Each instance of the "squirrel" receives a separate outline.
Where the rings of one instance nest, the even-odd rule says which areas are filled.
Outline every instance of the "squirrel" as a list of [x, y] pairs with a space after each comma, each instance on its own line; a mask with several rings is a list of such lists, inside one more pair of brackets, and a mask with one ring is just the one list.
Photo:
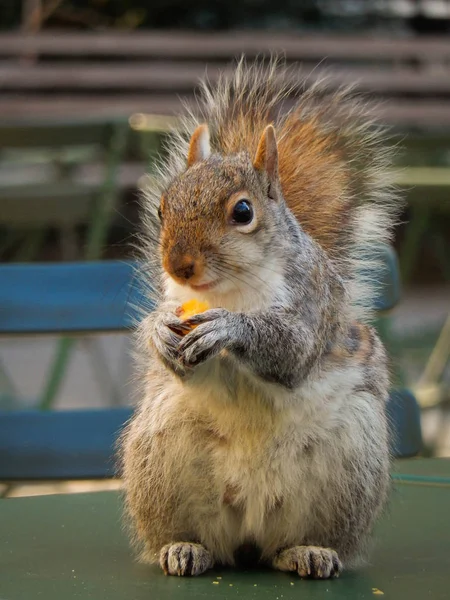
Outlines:
[[[137, 353], [141, 378], [139, 405], [120, 439], [126, 510], [143, 561], [159, 564], [167, 575], [198, 575], [217, 565], [235, 565], [240, 552], [250, 544], [262, 565], [318, 579], [337, 577], [344, 568], [354, 568], [366, 557], [373, 525], [385, 506], [389, 490], [389, 431], [386, 410], [389, 382], [386, 352], [370, 322], [375, 282], [362, 274], [380, 244], [389, 242], [400, 204], [388, 176], [392, 153], [385, 143], [384, 129], [374, 123], [366, 103], [349, 89], [329, 90], [325, 80], [307, 88], [281, 61], [247, 63], [243, 58], [230, 74], [222, 74], [215, 84], [203, 81], [196, 112], [187, 110], [179, 128], [173, 131], [153, 185], [145, 193], [143, 204], [143, 256], [149, 273], [142, 275], [150, 293], [158, 295], [157, 308], [144, 316], [137, 329]], [[183, 323], [176, 309], [190, 298], [208, 303], [209, 309]]]

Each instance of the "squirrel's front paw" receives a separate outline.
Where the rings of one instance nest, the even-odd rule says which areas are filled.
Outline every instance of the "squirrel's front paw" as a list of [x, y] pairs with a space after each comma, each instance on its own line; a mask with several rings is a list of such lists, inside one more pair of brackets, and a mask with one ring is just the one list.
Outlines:
[[181, 337], [169, 328], [183, 324], [173, 313], [162, 313], [157, 316], [154, 326], [154, 331], [152, 341], [163, 363], [177, 375], [184, 378], [186, 371], [181, 363], [178, 348]]
[[342, 569], [342, 565], [336, 552], [332, 549], [313, 546], [297, 546], [280, 551], [272, 562], [274, 568], [283, 571], [291, 571], [296, 572], [302, 577], [308, 577], [318, 579], [326, 579], [334, 577], [338, 577]]
[[181, 362], [187, 368], [196, 366], [204, 362], [232, 344], [236, 337], [236, 325], [235, 320], [237, 315], [224, 309], [212, 309], [184, 321], [187, 326], [196, 326], [179, 343], [178, 350]]
[[192, 543], [180, 542], [178, 543], [168, 544], [162, 548], [160, 555], [160, 565], [166, 575], [190, 576], [199, 575], [208, 569], [213, 567], [213, 561], [211, 555], [202, 545]]

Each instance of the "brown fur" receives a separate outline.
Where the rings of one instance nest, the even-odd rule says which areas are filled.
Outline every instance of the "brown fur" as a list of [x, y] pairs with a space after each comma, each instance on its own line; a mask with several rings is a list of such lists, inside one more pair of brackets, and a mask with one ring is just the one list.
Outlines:
[[[386, 137], [380, 136], [370, 117], [370, 110], [346, 89], [331, 93], [325, 81], [307, 89], [294, 73], [274, 61], [268, 67], [261, 64], [249, 66], [242, 62], [238, 66], [234, 79], [221, 78], [216, 90], [211, 90], [205, 82], [200, 106], [202, 119], [209, 124], [213, 151], [226, 156], [245, 151], [252, 157], [258, 156], [258, 145], [267, 126], [274, 125], [278, 147], [279, 175], [284, 199], [302, 227], [325, 249], [332, 258], [343, 259], [342, 266], [349, 257], [360, 226], [358, 208], [365, 204], [382, 205], [385, 213], [396, 212], [399, 203], [392, 202], [385, 166], [390, 162], [390, 153], [386, 145]], [[282, 110], [285, 100], [294, 101], [294, 107], [288, 112]]]
[[[339, 147], [343, 140], [338, 140], [335, 132], [322, 132], [315, 116], [305, 119], [301, 118], [301, 105], [276, 126], [276, 134], [278, 143], [279, 173], [284, 197], [289, 207], [304, 229], [326, 250], [333, 252], [341, 246], [344, 238], [348, 239], [348, 223], [351, 206], [344, 198], [348, 192], [350, 172], [349, 164], [344, 160], [344, 150]], [[218, 133], [221, 147], [228, 153], [234, 153], [245, 147], [251, 155], [256, 154], [255, 167], [258, 168], [258, 158], [265, 149], [264, 138], [261, 134], [271, 116], [264, 114], [260, 115], [252, 114], [250, 119], [242, 114], [235, 122], [226, 124]]]
[[[298, 118], [298, 114], [294, 111], [282, 125], [279, 132], [279, 169], [283, 193], [291, 210], [304, 229], [328, 251], [337, 250], [342, 244], [342, 239], [346, 231], [350, 204], [343, 199], [347, 192], [349, 179], [349, 168], [343, 157], [334, 133], [328, 134], [320, 131], [314, 119], [303, 121]], [[294, 155], [298, 157], [297, 161], [291, 160]]]
[[339, 343], [331, 351], [331, 357], [338, 359], [352, 358], [362, 365], [370, 361], [373, 355], [375, 346], [375, 339], [373, 329], [361, 323], [355, 322], [350, 325], [346, 335], [343, 335]]

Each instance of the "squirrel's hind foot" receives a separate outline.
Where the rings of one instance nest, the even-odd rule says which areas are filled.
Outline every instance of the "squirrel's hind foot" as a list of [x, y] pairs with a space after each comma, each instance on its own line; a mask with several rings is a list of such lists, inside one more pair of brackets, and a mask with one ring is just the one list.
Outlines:
[[160, 565], [166, 575], [191, 576], [199, 575], [213, 567], [213, 560], [208, 550], [199, 544], [184, 542], [179, 542], [165, 545], [160, 552]]
[[272, 562], [273, 568], [283, 571], [297, 572], [301, 577], [319, 579], [337, 578], [342, 570], [342, 564], [336, 552], [332, 549], [313, 546], [296, 546], [280, 551], [275, 557]]

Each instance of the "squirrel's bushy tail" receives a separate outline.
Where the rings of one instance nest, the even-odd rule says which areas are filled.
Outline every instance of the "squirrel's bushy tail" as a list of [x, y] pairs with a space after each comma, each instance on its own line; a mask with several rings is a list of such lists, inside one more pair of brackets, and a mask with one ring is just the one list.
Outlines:
[[261, 62], [248, 64], [242, 59], [231, 75], [222, 75], [217, 83], [202, 82], [197, 110], [187, 115], [170, 142], [169, 161], [160, 174], [166, 182], [185, 168], [189, 136], [200, 122], [208, 122], [213, 151], [225, 154], [247, 151], [254, 156], [263, 129], [269, 122], [274, 124], [278, 141], [279, 171], [284, 198], [301, 226], [316, 240], [336, 263], [347, 281], [352, 304], [361, 308], [358, 317], [364, 319], [373, 291], [373, 283], [356, 274], [364, 270], [377, 245], [389, 241], [394, 221], [400, 206], [389, 180], [390, 150], [385, 146], [382, 130], [375, 126], [368, 107], [347, 88], [330, 93], [325, 79], [308, 87], [276, 58], [267, 65]]

